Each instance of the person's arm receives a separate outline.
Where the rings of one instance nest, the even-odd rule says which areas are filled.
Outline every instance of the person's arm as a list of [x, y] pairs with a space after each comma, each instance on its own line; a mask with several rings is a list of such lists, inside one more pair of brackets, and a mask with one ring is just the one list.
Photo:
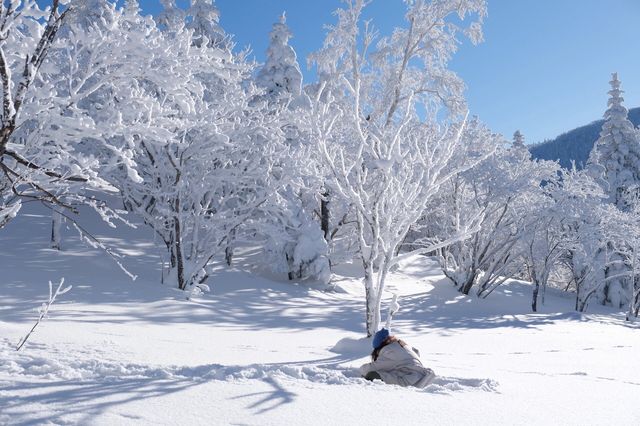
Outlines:
[[369, 365], [369, 371], [390, 371], [394, 369], [398, 366], [398, 360], [393, 356], [394, 352], [386, 350], [388, 351], [381, 351], [376, 361], [371, 362]]

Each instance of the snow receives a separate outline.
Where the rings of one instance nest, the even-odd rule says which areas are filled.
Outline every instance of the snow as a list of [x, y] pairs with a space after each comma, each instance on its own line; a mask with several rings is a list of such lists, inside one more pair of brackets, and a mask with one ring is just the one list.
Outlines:
[[[82, 245], [71, 229], [63, 230], [64, 251], [49, 250], [50, 214], [28, 204], [23, 211], [2, 230], [0, 253], [0, 424], [182, 424], [320, 425], [333, 424], [488, 424], [492, 425], [537, 424], [589, 425], [636, 424], [640, 423], [638, 351], [636, 326], [625, 323], [623, 314], [604, 307], [591, 307], [588, 315], [572, 312], [573, 295], [547, 289], [546, 302], [535, 315], [530, 312], [531, 285], [512, 280], [485, 299], [460, 295], [444, 277], [434, 261], [418, 256], [403, 261], [389, 278], [383, 306], [385, 312], [395, 292], [402, 310], [394, 316], [393, 332], [421, 351], [423, 363], [439, 374], [435, 382], [423, 390], [368, 382], [358, 377], [357, 367], [367, 361], [371, 341], [364, 337], [364, 293], [357, 265], [339, 265], [334, 269], [337, 291], [324, 292], [249, 272], [255, 250], [240, 251], [234, 268], [216, 267], [209, 282], [212, 291], [187, 301], [185, 292], [161, 285], [158, 266], [162, 259], [148, 227], [110, 229], [83, 211], [83, 225], [106, 239], [111, 248], [126, 256], [120, 260], [140, 278], [132, 283], [104, 252]], [[63, 276], [74, 289], [59, 297], [20, 353], [13, 348], [36, 321], [39, 304], [47, 298], [48, 280], [57, 281]]]

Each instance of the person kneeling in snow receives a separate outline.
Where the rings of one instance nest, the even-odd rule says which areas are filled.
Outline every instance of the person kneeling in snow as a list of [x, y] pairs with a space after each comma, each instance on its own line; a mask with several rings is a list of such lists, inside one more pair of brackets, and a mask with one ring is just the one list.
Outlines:
[[360, 371], [363, 377], [368, 380], [372, 380], [379, 379], [388, 384], [394, 384], [404, 386], [412, 386], [424, 388], [434, 380], [435, 374], [432, 370], [423, 366], [420, 360], [418, 350], [409, 346], [403, 341], [395, 337], [390, 335], [388, 330], [383, 328], [374, 335], [373, 342], [372, 362], [365, 364], [360, 367]]

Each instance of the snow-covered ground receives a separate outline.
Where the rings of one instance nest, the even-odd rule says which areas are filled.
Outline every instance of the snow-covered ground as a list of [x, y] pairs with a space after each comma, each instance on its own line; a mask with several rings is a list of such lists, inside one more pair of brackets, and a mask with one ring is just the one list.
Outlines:
[[[364, 304], [357, 267], [338, 267], [336, 292], [324, 292], [281, 281], [256, 269], [255, 253], [245, 251], [234, 269], [219, 268], [210, 279], [212, 292], [188, 302], [184, 293], [160, 284], [160, 253], [148, 228], [108, 230], [94, 222], [93, 229], [126, 256], [124, 262], [139, 278], [132, 283], [105, 253], [85, 247], [68, 231], [63, 253], [48, 249], [49, 219], [36, 210], [26, 210], [0, 233], [0, 424], [172, 424], [241, 425], [454, 424], [618, 425], [640, 424], [640, 349], [638, 328], [624, 323], [622, 315], [596, 306], [589, 315], [572, 313], [572, 296], [548, 290], [545, 304], [537, 314], [530, 313], [530, 286], [512, 281], [484, 300], [459, 295], [428, 258], [413, 258], [389, 279], [389, 291], [399, 292], [401, 308], [393, 324], [393, 332], [421, 350], [423, 362], [439, 374], [435, 383], [422, 390], [367, 382], [358, 377], [357, 366], [367, 361], [371, 343], [363, 337]], [[14, 347], [35, 321], [39, 304], [48, 297], [48, 281], [64, 277], [74, 288], [59, 299], [20, 353]]]

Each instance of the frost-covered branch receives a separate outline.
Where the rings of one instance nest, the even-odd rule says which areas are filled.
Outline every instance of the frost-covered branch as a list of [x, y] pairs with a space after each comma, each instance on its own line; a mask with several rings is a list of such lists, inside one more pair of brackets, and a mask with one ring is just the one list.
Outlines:
[[43, 303], [39, 309], [39, 316], [35, 323], [28, 333], [19, 341], [16, 347], [16, 351], [18, 351], [22, 348], [29, 338], [33, 333], [38, 325], [46, 318], [50, 308], [53, 304], [58, 296], [60, 296], [66, 293], [73, 287], [70, 285], [62, 289], [64, 282], [64, 278], [62, 278], [55, 291], [53, 291], [52, 283], [53, 282], [49, 281], [49, 296], [48, 301]]

